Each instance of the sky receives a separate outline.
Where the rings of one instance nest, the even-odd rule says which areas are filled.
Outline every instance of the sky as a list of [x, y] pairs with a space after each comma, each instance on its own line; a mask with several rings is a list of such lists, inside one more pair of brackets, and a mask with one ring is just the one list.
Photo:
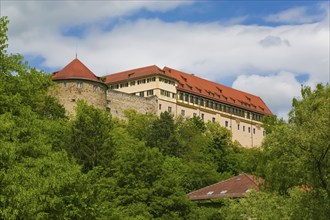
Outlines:
[[245, 0], [219, 1], [111, 1], [104, 0], [100, 1], [30, 1], [0, 0], [0, 8], [1, 16], [8, 16], [10, 21], [8, 34], [9, 52], [22, 54], [31, 66], [49, 73], [60, 70], [77, 56], [88, 67], [98, 76], [102, 76], [121, 71], [152, 65], [156, 65], [162, 68], [166, 66], [223, 84], [261, 97], [275, 115], [286, 120], [291, 106], [292, 98], [300, 96], [301, 85], [314, 87], [319, 83], [329, 83], [330, 77], [329, 13], [330, 9], [329, 1], [298, 0], [256, 1]]

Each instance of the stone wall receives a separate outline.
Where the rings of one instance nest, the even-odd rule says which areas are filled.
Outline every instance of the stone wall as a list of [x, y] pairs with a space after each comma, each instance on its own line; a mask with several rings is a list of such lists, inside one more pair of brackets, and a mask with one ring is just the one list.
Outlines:
[[[75, 115], [75, 110], [78, 100], [82, 100], [86, 101], [89, 105], [93, 105], [95, 107], [105, 110], [106, 108], [106, 93], [107, 87], [101, 83], [94, 82], [90, 81], [74, 80], [63, 80], [59, 81], [55, 81], [59, 84], [55, 88], [50, 91], [51, 95], [58, 99], [59, 103], [63, 105], [67, 112], [69, 116]], [[81, 82], [82, 84], [77, 85]]]
[[110, 111], [113, 117], [117, 117], [121, 119], [124, 119], [124, 111], [127, 109], [131, 109], [135, 110], [140, 113], [144, 114], [148, 112], [151, 113], [156, 113], [157, 111], [157, 106], [158, 100], [156, 96], [146, 97], [141, 97], [134, 95], [124, 93], [112, 90], [108, 90], [107, 97], [107, 107], [108, 111]]

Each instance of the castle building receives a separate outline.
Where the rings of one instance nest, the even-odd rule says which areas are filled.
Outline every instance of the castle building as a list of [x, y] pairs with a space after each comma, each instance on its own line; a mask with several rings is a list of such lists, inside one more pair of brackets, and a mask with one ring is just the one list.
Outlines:
[[190, 117], [198, 116], [206, 122], [209, 121], [216, 122], [232, 131], [233, 139], [239, 141], [242, 145], [247, 147], [260, 146], [265, 133], [261, 120], [263, 116], [272, 114], [269, 109], [260, 97], [241, 91], [186, 73], [167, 67], [162, 69], [154, 65], [125, 71], [108, 75], [100, 78], [93, 73], [78, 59], [75, 59], [60, 71], [55, 73], [52, 79], [60, 84], [54, 94], [67, 110], [69, 114], [74, 114], [74, 108], [78, 99], [84, 100], [90, 104], [108, 111], [115, 117], [123, 118], [123, 112], [127, 109], [134, 109], [141, 113], [152, 112], [158, 114], [165, 111], [171, 113], [175, 116]]

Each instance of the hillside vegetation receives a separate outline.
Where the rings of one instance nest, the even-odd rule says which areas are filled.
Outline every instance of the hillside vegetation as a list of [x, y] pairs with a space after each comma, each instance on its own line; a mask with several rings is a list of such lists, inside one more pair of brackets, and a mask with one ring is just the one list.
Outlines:
[[[174, 117], [168, 113], [162, 113], [159, 117], [153, 114], [140, 114], [129, 109], [126, 113], [127, 121], [118, 120], [107, 113], [81, 102], [78, 103], [76, 116], [70, 119], [65, 116], [65, 110], [56, 100], [47, 94], [48, 89], [54, 85], [49, 74], [30, 67], [19, 54], [7, 54], [7, 19], [1, 16], [0, 21], [0, 219], [253, 219], [326, 219], [330, 214], [330, 174], [329, 170], [330, 128], [330, 85], [318, 85], [314, 91], [307, 87], [302, 89], [302, 99], [294, 100], [288, 123], [271, 116], [265, 119], [267, 136], [261, 148], [245, 149], [232, 142], [230, 132], [216, 123], [205, 123], [198, 117], [187, 119]], [[262, 193], [251, 193], [248, 197], [238, 200], [229, 199], [217, 201], [212, 206], [194, 202], [188, 200], [185, 194], [243, 172], [250, 173], [264, 178], [266, 182]]]

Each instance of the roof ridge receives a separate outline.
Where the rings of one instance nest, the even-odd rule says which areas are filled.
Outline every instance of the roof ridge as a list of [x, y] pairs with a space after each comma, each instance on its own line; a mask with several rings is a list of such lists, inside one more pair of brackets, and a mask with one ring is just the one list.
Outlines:
[[258, 188], [259, 186], [259, 184], [250, 176], [255, 176], [251, 174], [242, 173], [249, 178]]
[[190, 194], [195, 192], [198, 191], [208, 188], [209, 188], [215, 185], [226, 182], [232, 179], [236, 178], [242, 174], [240, 174], [235, 176], [234, 176], [228, 179], [223, 180], [219, 182], [212, 184], [196, 190], [187, 194], [187, 195], [191, 195]]
[[159, 70], [164, 71], [156, 65], [154, 64], [155, 65], [143, 66], [145, 67], [136, 68], [128, 70], [122, 71], [116, 73], [110, 74], [105, 75], [104, 77], [117, 75], [128, 72], [137, 70], [141, 70], [146, 69], [151, 67], [155, 67]]

